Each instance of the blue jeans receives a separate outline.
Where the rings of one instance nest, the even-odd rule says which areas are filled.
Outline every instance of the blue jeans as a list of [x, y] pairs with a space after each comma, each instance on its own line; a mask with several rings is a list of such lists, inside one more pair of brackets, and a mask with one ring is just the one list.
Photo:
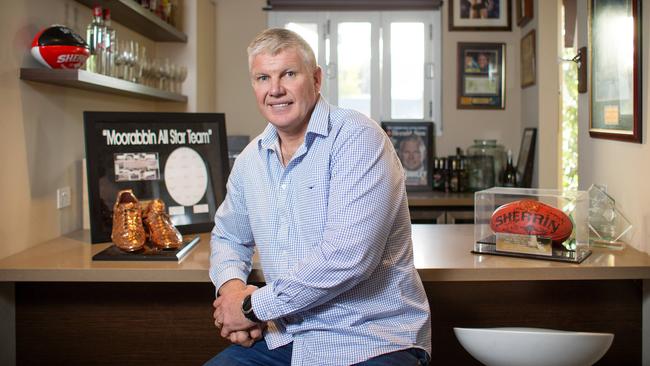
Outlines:
[[[292, 347], [293, 343], [271, 350], [268, 349], [266, 342], [262, 339], [254, 344], [251, 348], [247, 348], [237, 345], [232, 345], [204, 364], [204, 366], [287, 366], [291, 364]], [[389, 353], [381, 355], [357, 364], [359, 366], [427, 366], [429, 363], [427, 353], [423, 350], [416, 348], [408, 349]]]

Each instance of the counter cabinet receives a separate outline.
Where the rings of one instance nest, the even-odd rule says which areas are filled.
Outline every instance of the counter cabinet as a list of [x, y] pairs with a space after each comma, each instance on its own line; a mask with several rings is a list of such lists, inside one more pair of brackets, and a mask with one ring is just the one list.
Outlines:
[[[3, 343], [0, 364], [40, 365], [45, 364], [200, 365], [229, 344], [219, 337], [212, 321], [213, 287], [208, 278], [208, 234], [203, 234], [201, 243], [181, 263], [141, 262], [92, 262], [90, 258], [109, 244], [89, 245], [88, 232], [79, 232], [43, 244], [0, 261], [0, 280], [2, 336], [10, 341]], [[643, 318], [649, 315], [643, 304], [649, 297], [650, 258], [630, 247], [621, 252], [597, 250], [580, 265], [484, 255], [472, 255], [473, 225], [413, 225], [414, 259], [428, 296], [432, 314], [434, 364], [478, 365], [462, 348], [453, 334], [453, 327], [525, 326], [614, 333], [615, 338], [611, 348], [598, 365], [641, 364], [650, 341], [644, 336]], [[250, 282], [261, 283], [263, 276], [256, 261]]]

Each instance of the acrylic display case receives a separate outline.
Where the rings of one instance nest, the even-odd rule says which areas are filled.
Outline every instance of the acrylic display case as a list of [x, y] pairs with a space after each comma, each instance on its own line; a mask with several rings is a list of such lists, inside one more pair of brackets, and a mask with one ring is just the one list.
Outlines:
[[549, 189], [505, 188], [498, 187], [475, 192], [475, 241], [473, 253], [499, 255], [579, 263], [591, 254], [589, 247], [589, 196], [587, 191], [564, 191]]

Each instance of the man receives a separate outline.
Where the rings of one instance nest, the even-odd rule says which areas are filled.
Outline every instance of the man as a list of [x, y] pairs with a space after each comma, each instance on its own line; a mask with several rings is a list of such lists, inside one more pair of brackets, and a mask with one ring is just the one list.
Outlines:
[[[403, 177], [397, 156], [387, 136], [375, 122], [357, 112], [333, 107], [320, 96], [322, 73], [308, 44], [295, 33], [282, 29], [269, 29], [258, 35], [248, 48], [250, 77], [260, 112], [269, 123], [264, 131], [245, 148], [235, 162], [227, 187], [227, 196], [215, 215], [215, 226], [212, 233], [210, 276], [219, 294], [214, 303], [215, 324], [222, 336], [234, 343], [205, 365], [322, 365], [379, 364], [426, 365], [430, 351], [430, 315], [426, 296], [413, 262], [410, 222]], [[255, 248], [258, 252], [267, 286], [259, 288], [245, 285]]]
[[425, 164], [426, 148], [424, 142], [420, 136], [415, 134], [411, 134], [400, 141], [398, 149], [398, 154], [399, 156], [405, 171], [407, 185], [427, 185], [427, 172]]
[[479, 53], [477, 57], [478, 68], [480, 72], [488, 72], [490, 69], [489, 60], [489, 56], [485, 53]]

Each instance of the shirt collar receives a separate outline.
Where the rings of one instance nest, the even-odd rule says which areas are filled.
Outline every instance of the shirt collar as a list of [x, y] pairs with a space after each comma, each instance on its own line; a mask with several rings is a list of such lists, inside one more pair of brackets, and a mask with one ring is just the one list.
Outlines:
[[[319, 94], [319, 98], [312, 112], [306, 133], [306, 137], [311, 134], [315, 134], [323, 136], [328, 136], [329, 130], [329, 119], [330, 107], [326, 100], [321, 96]], [[278, 139], [277, 129], [270, 123], [268, 123], [265, 129], [258, 139], [258, 149], [275, 149]]]

